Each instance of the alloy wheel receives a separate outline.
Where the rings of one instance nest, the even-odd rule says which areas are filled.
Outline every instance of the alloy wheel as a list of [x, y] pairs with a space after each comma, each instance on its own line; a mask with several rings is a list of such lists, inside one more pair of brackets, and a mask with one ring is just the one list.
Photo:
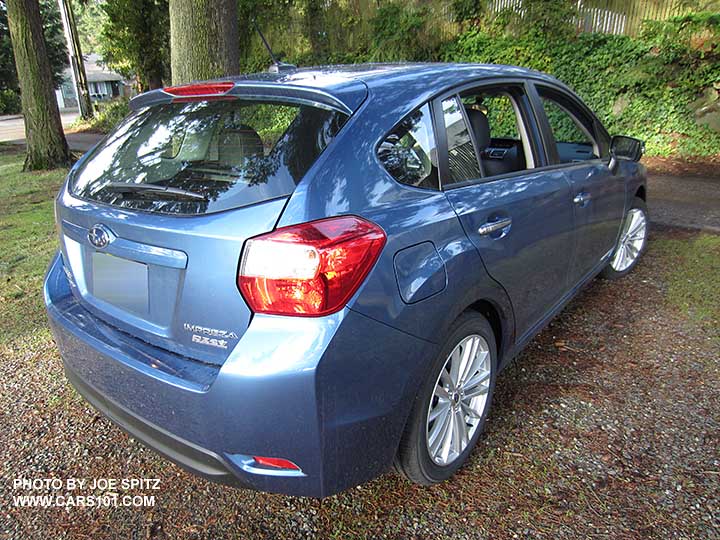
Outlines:
[[426, 442], [430, 457], [438, 465], [447, 466], [457, 459], [464, 451], [472, 439], [479, 425], [486, 407], [491, 377], [491, 357], [487, 341], [482, 336], [475, 334], [466, 337], [455, 347], [448, 357], [438, 376], [428, 408], [426, 424]]
[[633, 208], [627, 214], [619, 242], [610, 264], [613, 270], [617, 272], [622, 272], [629, 268], [636, 260], [641, 252], [646, 241], [647, 233], [647, 219], [645, 213], [640, 208]]

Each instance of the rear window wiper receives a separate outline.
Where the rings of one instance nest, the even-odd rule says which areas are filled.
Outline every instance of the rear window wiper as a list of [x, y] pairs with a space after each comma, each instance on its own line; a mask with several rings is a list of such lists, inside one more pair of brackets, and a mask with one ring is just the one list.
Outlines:
[[112, 192], [121, 193], [144, 193], [162, 195], [166, 195], [185, 198], [195, 200], [207, 201], [207, 197], [199, 193], [174, 187], [149, 184], [134, 184], [122, 182], [111, 182], [102, 187], [104, 189]]

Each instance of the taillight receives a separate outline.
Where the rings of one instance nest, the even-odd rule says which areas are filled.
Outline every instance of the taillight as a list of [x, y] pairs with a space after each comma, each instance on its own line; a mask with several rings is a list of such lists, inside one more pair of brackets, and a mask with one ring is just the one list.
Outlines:
[[243, 251], [238, 278], [238, 285], [248, 305], [254, 312], [279, 315], [320, 316], [335, 312], [342, 308], [356, 291], [375, 263], [386, 241], [385, 233], [379, 226], [355, 216], [341, 216], [282, 228], [248, 240]]

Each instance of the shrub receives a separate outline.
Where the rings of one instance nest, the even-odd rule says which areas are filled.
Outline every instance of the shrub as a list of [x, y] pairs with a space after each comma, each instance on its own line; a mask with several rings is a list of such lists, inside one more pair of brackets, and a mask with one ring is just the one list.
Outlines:
[[18, 114], [21, 113], [21, 101], [18, 93], [9, 89], [0, 90], [0, 115]]
[[[610, 132], [630, 135], [646, 140], [648, 153], [656, 155], [714, 155], [720, 153], [720, 133], [711, 128], [712, 122], [698, 117], [692, 105], [704, 96], [717, 102], [717, 88], [713, 89], [713, 84], [720, 80], [720, 62], [717, 57], [718, 16], [699, 16], [695, 15], [652, 24], [640, 38], [592, 33], [584, 33], [573, 37], [549, 38], [547, 34], [532, 32], [513, 37], [506, 34], [494, 35], [477, 27], [469, 29], [444, 48], [442, 57], [446, 60], [520, 65], [552, 74], [573, 88], [598, 115]], [[708, 107], [697, 107], [707, 114]]]
[[103, 133], [108, 133], [126, 116], [130, 113], [128, 98], [118, 98], [105, 102], [99, 102], [95, 104], [95, 116], [89, 121], [78, 119], [72, 127], [80, 131], [87, 131]]

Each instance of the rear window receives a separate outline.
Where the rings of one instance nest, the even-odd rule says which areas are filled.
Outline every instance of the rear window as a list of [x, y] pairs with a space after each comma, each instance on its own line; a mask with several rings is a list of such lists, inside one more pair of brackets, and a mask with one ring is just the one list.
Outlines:
[[150, 107], [133, 113], [108, 136], [71, 178], [71, 191], [79, 197], [134, 210], [191, 215], [221, 211], [288, 195], [347, 120], [347, 116], [336, 111], [292, 103], [231, 100], [175, 103]]

